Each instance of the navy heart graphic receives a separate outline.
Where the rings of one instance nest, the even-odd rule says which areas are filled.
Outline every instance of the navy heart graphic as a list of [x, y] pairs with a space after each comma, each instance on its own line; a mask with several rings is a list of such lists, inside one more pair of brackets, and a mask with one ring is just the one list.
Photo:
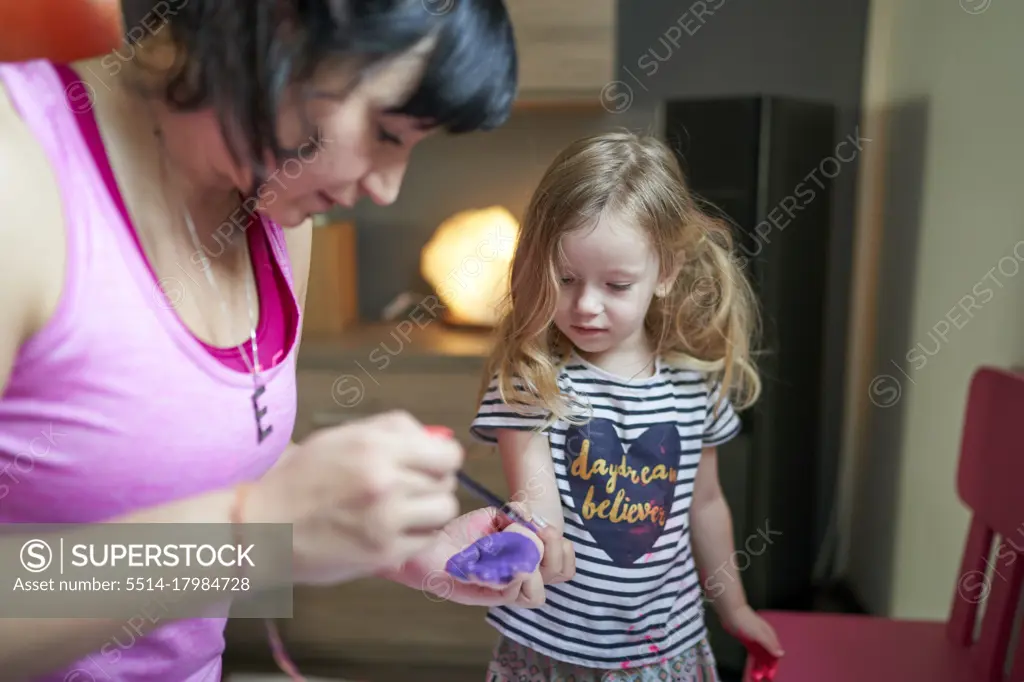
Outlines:
[[613, 423], [607, 419], [595, 418], [585, 425], [569, 427], [566, 436], [566, 457], [568, 464], [570, 491], [585, 528], [616, 565], [629, 566], [648, 553], [662, 533], [673, 503], [680, 453], [680, 439], [675, 423], [652, 424], [624, 450]]

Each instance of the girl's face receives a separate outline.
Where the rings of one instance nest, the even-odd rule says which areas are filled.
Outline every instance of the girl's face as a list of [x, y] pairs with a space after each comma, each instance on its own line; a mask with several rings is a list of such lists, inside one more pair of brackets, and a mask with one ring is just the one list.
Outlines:
[[[417, 119], [385, 113], [390, 109], [401, 105], [417, 88], [425, 65], [427, 44], [391, 60], [365, 75], [359, 85], [343, 98], [319, 97], [305, 104], [307, 120], [319, 127], [319, 135], [302, 136], [309, 126], [303, 126], [298, 105], [286, 106], [282, 112], [280, 135], [283, 143], [298, 149], [298, 156], [275, 164], [259, 192], [259, 209], [276, 222], [287, 227], [296, 226], [313, 214], [325, 212], [338, 205], [351, 209], [361, 197], [367, 197], [379, 205], [390, 205], [397, 197], [413, 146], [430, 134]], [[311, 84], [318, 92], [339, 93], [354, 75], [348, 70], [336, 70]]]
[[645, 347], [644, 322], [651, 301], [659, 284], [659, 262], [646, 234], [637, 226], [614, 215], [603, 215], [594, 226], [573, 231], [563, 238], [561, 244], [565, 259], [560, 268], [560, 287], [554, 321], [559, 330], [583, 353], [591, 354]]

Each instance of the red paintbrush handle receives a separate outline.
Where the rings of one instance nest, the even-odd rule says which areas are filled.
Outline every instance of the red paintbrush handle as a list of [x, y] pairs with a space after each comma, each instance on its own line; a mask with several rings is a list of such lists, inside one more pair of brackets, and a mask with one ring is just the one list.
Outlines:
[[453, 430], [445, 426], [429, 425], [424, 427], [431, 435], [444, 438], [452, 438], [454, 434]]
[[69, 62], [104, 55], [121, 46], [124, 33], [121, 2], [117, 0], [0, 0], [0, 61], [26, 61], [36, 59], [47, 59], [57, 62]]

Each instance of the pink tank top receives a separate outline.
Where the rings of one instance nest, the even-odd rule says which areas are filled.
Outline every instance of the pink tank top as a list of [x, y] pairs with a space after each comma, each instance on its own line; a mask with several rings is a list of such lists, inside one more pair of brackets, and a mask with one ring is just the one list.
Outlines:
[[[177, 286], [185, 286], [188, 295], [213, 295], [205, 278], [182, 272], [175, 282], [158, 283], [144, 255], [113, 178], [94, 119], [68, 99], [75, 73], [44, 61], [0, 65], [0, 76], [13, 103], [44, 149], [57, 178], [64, 208], [67, 255], [64, 287], [58, 309], [48, 325], [21, 347], [0, 404], [0, 523], [59, 523], [94, 522], [257, 478], [275, 463], [290, 441], [296, 410], [295, 347], [301, 313], [291, 286], [291, 272], [282, 228], [260, 217], [247, 228], [260, 300], [258, 343], [265, 392], [258, 401], [267, 410], [261, 424], [271, 432], [259, 443], [252, 402], [253, 381], [237, 349], [214, 349], [201, 342], [181, 323], [172, 306]], [[204, 618], [169, 623], [141, 639], [127, 623], [98, 651], [37, 682], [62, 682], [66, 679], [129, 682], [215, 682], [220, 676], [225, 618]]]

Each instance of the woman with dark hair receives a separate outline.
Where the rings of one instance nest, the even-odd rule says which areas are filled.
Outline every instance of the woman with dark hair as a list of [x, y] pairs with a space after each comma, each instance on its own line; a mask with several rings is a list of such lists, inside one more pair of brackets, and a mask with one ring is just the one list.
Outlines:
[[[516, 57], [510, 21], [501, 0], [169, 0], [158, 2], [126, 32], [133, 39], [114, 54], [68, 66], [39, 61], [0, 65], [0, 404], [0, 523], [219, 523], [237, 531], [239, 522], [290, 524], [292, 531], [292, 576], [296, 583], [333, 583], [376, 574], [418, 589], [435, 587], [457, 603], [538, 605], [543, 599], [538, 572], [504, 588], [425, 580], [464, 546], [496, 530], [487, 512], [458, 516], [455, 475], [464, 454], [454, 441], [435, 437], [407, 414], [391, 413], [324, 430], [297, 444], [290, 441], [296, 410], [295, 363], [309, 268], [312, 215], [368, 197], [382, 206], [395, 201], [412, 147], [436, 130], [458, 133], [495, 128], [506, 120], [516, 91]], [[3, 679], [194, 682], [219, 679], [225, 618], [133, 618], [155, 595], [123, 590], [74, 596], [110, 618], [0, 619], [0, 668]], [[223, 606], [225, 595], [197, 590], [172, 595], [198, 611]], [[4, 556], [14, 556], [27, 538], [0, 537]], [[124, 645], [126, 620], [141, 637]]]

